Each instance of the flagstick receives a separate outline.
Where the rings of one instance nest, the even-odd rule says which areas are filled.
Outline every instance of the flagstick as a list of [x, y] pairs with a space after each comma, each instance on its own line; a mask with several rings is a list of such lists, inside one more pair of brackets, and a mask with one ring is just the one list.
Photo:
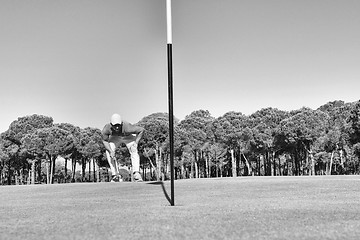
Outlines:
[[173, 112], [173, 84], [172, 61], [172, 29], [171, 6], [171, 0], [166, 0], [166, 5], [167, 27], [167, 56], [168, 62], [167, 60], [168, 66], [168, 94], [169, 116], [169, 123], [170, 157], [170, 165], [171, 173], [170, 171], [171, 179], [171, 206], [175, 206], [174, 195], [174, 135]]

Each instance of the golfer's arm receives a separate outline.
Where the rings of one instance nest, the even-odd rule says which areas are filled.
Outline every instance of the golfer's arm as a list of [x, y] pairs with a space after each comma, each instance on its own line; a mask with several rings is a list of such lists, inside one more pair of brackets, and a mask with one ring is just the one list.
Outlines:
[[110, 146], [109, 142], [108, 142], [104, 140], [103, 139], [103, 143], [106, 150], [110, 153], [112, 152], [112, 150]]
[[135, 142], [138, 144], [142, 137], [145, 129], [141, 127], [138, 127], [139, 129], [138, 133], [137, 131]]

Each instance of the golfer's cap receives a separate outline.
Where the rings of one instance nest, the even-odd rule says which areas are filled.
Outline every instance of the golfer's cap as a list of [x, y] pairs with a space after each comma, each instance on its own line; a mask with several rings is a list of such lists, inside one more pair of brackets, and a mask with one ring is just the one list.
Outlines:
[[113, 125], [117, 124], [121, 124], [122, 123], [122, 119], [120, 115], [116, 113], [112, 115], [111, 118], [110, 123]]

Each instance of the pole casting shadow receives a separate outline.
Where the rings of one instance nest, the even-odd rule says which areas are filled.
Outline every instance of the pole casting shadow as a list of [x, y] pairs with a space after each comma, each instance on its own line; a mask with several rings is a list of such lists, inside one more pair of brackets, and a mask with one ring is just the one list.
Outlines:
[[171, 199], [168, 194], [166, 190], [163, 182], [161, 181], [158, 181], [154, 182], [150, 182], [146, 184], [155, 185], [161, 185], [161, 187], [166, 198], [171, 205], [172, 200], [171, 202]]

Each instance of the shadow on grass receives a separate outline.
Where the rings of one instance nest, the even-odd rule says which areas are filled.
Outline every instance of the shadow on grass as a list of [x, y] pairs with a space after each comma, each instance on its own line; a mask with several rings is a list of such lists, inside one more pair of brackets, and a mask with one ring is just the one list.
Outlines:
[[146, 184], [155, 185], [161, 185], [161, 187], [165, 196], [167, 200], [170, 204], [172, 203], [171, 199], [166, 190], [163, 182], [161, 181], [158, 181], [154, 182], [150, 182]]

